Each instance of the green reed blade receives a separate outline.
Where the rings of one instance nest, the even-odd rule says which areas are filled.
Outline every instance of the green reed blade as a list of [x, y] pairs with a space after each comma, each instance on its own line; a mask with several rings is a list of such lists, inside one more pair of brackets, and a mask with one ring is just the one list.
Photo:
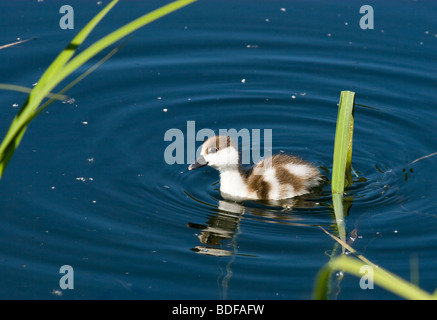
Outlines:
[[355, 93], [350, 91], [341, 91], [336, 128], [333, 161], [332, 178], [331, 185], [333, 205], [339, 236], [342, 241], [345, 241], [346, 234], [344, 217], [343, 196], [345, 185], [350, 185], [352, 182], [351, 168], [353, 128], [354, 118], [353, 113], [354, 107]]
[[[26, 87], [17, 85], [8, 84], [0, 83], [0, 90], [6, 90], [20, 92], [25, 93], [29, 93], [34, 89]], [[56, 94], [52, 93], [48, 93], [46, 97], [49, 98], [54, 98], [58, 100], [66, 100], [68, 97], [64, 95], [58, 93]]]
[[[330, 275], [335, 271], [340, 271], [354, 275], [361, 278], [364, 274], [362, 267], [365, 266], [369, 268], [373, 271], [373, 283], [405, 299], [424, 300], [436, 299], [436, 295], [432, 295], [418, 287], [407, 281], [380, 267], [373, 264], [369, 265], [355, 258], [343, 255], [340, 256], [329, 261], [319, 272], [314, 285], [313, 298], [319, 300], [326, 300], [328, 297], [328, 284], [330, 280]], [[357, 286], [359, 286], [359, 282], [357, 282]]]
[[335, 139], [332, 175], [332, 192], [335, 193], [343, 194], [345, 186], [351, 185], [351, 173], [350, 175], [352, 152], [352, 140], [353, 136], [354, 114], [353, 116], [354, 107], [355, 93], [350, 91], [342, 91], [340, 98]]

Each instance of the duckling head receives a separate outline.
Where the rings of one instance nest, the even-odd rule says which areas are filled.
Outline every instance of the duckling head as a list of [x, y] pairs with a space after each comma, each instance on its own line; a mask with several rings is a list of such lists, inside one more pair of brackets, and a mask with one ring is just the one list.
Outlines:
[[188, 169], [191, 170], [199, 168], [207, 165], [212, 167], [220, 171], [228, 169], [238, 169], [239, 165], [239, 155], [238, 148], [233, 141], [229, 136], [212, 136], [203, 143], [200, 155], [195, 162], [190, 165]]

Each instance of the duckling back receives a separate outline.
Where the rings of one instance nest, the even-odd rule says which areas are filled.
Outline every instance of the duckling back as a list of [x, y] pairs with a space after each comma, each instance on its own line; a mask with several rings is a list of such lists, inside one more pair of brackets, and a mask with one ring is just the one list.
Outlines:
[[273, 200], [277, 200], [290, 198], [302, 195], [310, 192], [311, 188], [315, 187], [321, 183], [322, 176], [317, 168], [311, 164], [299, 158], [283, 154], [279, 154], [263, 160], [257, 164], [246, 178], [248, 189], [250, 193], [255, 192], [258, 199]]

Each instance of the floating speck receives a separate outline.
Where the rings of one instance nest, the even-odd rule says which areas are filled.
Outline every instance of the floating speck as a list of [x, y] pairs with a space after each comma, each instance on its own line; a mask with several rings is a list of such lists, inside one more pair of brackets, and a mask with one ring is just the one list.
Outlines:
[[15, 103], [11, 106], [14, 108], [16, 108], [20, 105], [16, 103]]
[[170, 187], [166, 185], [163, 185], [163, 188], [170, 189]]
[[97, 1], [97, 5], [101, 5], [102, 3], [102, 1]]
[[398, 233], [398, 230], [394, 230], [394, 233]]
[[267, 22], [271, 21], [267, 18], [264, 20]]
[[246, 79], [242, 79], [241, 81], [243, 84], [246, 83]]
[[157, 97], [157, 100], [162, 100], [162, 97]]
[[88, 179], [88, 181], [92, 181], [95, 179], [92, 177], [87, 178], [83, 177], [76, 177], [75, 179], [78, 181], [86, 182]]
[[285, 12], [286, 12], [286, 9], [284, 8], [280, 8], [280, 11]]
[[89, 163], [93, 163], [94, 162], [94, 158], [87, 158], [87, 160]]
[[188, 28], [188, 26], [184, 26], [184, 29], [187, 30]]
[[291, 98], [294, 99], [297, 97], [294, 95], [292, 95]]
[[88, 121], [81, 121], [81, 124], [86, 125], [88, 125]]
[[161, 111], [166, 112], [169, 110], [166, 108], [165, 108]]
[[330, 37], [333, 35], [330, 33], [328, 33], [327, 36]]
[[94, 204], [98, 201], [95, 200], [93, 200], [92, 203]]
[[[64, 293], [60, 290], [59, 290], [56, 289], [52, 290], [51, 294], [57, 296], [62, 296], [63, 294]], [[38, 2], [40, 2], [43, 0], [38, 0]]]
[[345, 22], [346, 27], [348, 24], [348, 22]]
[[64, 104], [74, 104], [76, 103], [76, 99], [72, 98], [68, 98], [70, 99], [66, 99], [61, 102]]
[[57, 188], [54, 186], [52, 186], [51, 189], [54, 190]]

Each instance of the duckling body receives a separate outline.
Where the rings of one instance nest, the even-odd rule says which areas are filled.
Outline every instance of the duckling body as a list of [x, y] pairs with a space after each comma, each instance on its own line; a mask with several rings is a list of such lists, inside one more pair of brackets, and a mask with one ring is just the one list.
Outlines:
[[217, 169], [220, 173], [220, 191], [225, 198], [240, 199], [265, 200], [278, 200], [291, 198], [309, 193], [312, 188], [320, 184], [322, 176], [317, 168], [311, 164], [299, 158], [284, 154], [278, 154], [267, 158], [261, 161], [248, 171], [244, 171], [241, 166], [238, 148], [229, 136], [214, 136], [209, 138], [203, 143], [200, 156], [188, 169], [191, 170], [207, 165]]

